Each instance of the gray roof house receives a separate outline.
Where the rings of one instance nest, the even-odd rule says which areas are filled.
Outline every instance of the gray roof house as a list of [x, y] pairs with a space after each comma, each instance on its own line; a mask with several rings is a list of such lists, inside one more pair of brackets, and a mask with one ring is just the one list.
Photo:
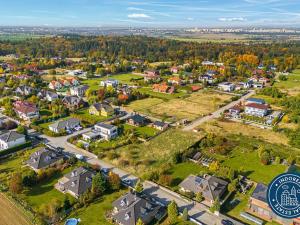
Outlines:
[[71, 87], [70, 90], [71, 95], [74, 95], [80, 97], [84, 97], [87, 90], [88, 90], [89, 86], [85, 85], [81, 85], [79, 86]]
[[49, 126], [49, 130], [55, 133], [59, 133], [63, 131], [74, 129], [76, 127], [80, 125], [80, 120], [75, 118], [68, 118], [70, 119], [56, 121], [56, 122], [50, 125]]
[[3, 150], [11, 148], [26, 143], [26, 140], [25, 135], [17, 133], [16, 131], [6, 131], [8, 132], [1, 133], [0, 136], [0, 151]]
[[31, 95], [33, 93], [34, 89], [32, 87], [25, 85], [21, 86], [20, 86], [16, 89], [15, 93], [18, 95], [22, 95], [24, 96]]
[[74, 110], [80, 108], [84, 103], [84, 102], [80, 97], [76, 96], [65, 96], [62, 100], [63, 104], [70, 110]]
[[116, 200], [113, 204], [114, 209], [112, 213], [112, 217], [115, 222], [122, 225], [136, 225], [136, 222], [140, 219], [142, 220], [145, 225], [149, 224], [150, 222], [158, 216], [161, 211], [162, 208], [146, 199], [136, 195], [136, 194], [129, 192], [128, 193]]
[[40, 98], [46, 99], [46, 100], [51, 102], [59, 98], [58, 94], [57, 93], [46, 90], [41, 90], [38, 94], [37, 96]]
[[191, 192], [196, 194], [200, 192], [201, 192], [206, 201], [213, 203], [217, 198], [220, 199], [227, 189], [228, 182], [225, 181], [216, 177], [208, 175], [204, 175], [203, 177], [199, 177], [194, 175], [190, 175], [184, 180], [179, 184], [179, 186], [183, 192]]
[[68, 193], [77, 198], [81, 195], [85, 193], [87, 190], [91, 188], [92, 184], [92, 179], [95, 174], [91, 171], [84, 167], [80, 167], [75, 169], [71, 172], [67, 174], [62, 178], [61, 178], [55, 186], [56, 189], [64, 193]]
[[26, 164], [34, 170], [37, 171], [41, 169], [44, 169], [56, 164], [56, 163], [60, 161], [64, 158], [62, 154], [52, 150], [46, 148], [42, 148], [37, 151], [31, 154], [30, 158], [26, 162]]

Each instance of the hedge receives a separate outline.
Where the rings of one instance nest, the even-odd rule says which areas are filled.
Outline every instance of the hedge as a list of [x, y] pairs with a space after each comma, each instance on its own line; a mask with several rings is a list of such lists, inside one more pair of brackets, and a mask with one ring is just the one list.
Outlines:
[[30, 147], [31, 145], [31, 141], [29, 141], [25, 143], [11, 148], [1, 151], [0, 152], [0, 157], [3, 156], [13, 153], [17, 152], [18, 151], [27, 147]]

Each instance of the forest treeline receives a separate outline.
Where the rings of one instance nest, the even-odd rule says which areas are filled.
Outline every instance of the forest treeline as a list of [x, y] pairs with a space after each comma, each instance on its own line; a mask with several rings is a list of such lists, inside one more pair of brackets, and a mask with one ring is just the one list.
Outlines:
[[[295, 42], [285, 43], [280, 43], [276, 42], [272, 43], [205, 43], [183, 42], [173, 40], [140, 36], [71, 36], [63, 36], [59, 37], [49, 37], [19, 41], [0, 41], [0, 55], [15, 54], [22, 56], [28, 56], [34, 58], [44, 58], [59, 57], [63, 58], [72, 57], [85, 57], [92, 61], [99, 60], [107, 60], [108, 63], [124, 60], [142, 59], [149, 62], [166, 61], [174, 61], [180, 63], [207, 60], [214, 60], [223, 62], [228, 65], [238, 63], [242, 59], [249, 64], [253, 64], [276, 65], [281, 70], [287, 70], [298, 63], [300, 50], [300, 43]], [[249, 62], [247, 62], [247, 54], [249, 57]], [[256, 58], [252, 58], [253, 54]]]

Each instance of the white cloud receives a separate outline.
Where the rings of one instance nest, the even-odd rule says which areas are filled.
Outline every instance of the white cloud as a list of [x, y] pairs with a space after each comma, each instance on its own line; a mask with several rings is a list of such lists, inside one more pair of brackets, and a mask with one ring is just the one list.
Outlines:
[[247, 21], [247, 19], [242, 17], [234, 17], [228, 18], [222, 17], [218, 19], [219, 21], [226, 22], [238, 22]]
[[130, 14], [129, 13], [128, 18], [136, 18], [134, 19], [141, 18], [147, 19], [151, 18], [149, 15], [141, 13], [132, 13], [134, 14]]
[[186, 19], [189, 21], [194, 21], [194, 18], [190, 17]]

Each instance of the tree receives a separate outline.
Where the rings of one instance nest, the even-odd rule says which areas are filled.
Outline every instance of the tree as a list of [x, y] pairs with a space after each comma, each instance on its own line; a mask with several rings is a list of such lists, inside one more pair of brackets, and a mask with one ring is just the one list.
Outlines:
[[25, 186], [29, 186], [28, 187], [35, 185], [37, 182], [37, 174], [32, 170], [29, 171], [29, 172], [24, 175], [23, 176], [22, 184]]
[[112, 172], [111, 170], [109, 173], [108, 180], [110, 187], [114, 190], [119, 190], [121, 185], [121, 180], [119, 176], [120, 175], [116, 175], [118, 174]]
[[229, 192], [235, 192], [236, 191], [236, 187], [238, 182], [237, 180], [233, 180], [228, 186], [229, 187], [227, 187]]
[[168, 209], [168, 217], [170, 222], [173, 223], [177, 221], [178, 217], [178, 207], [176, 203], [174, 202], [176, 201], [172, 201], [168, 206], [167, 211]]
[[9, 185], [9, 189], [12, 193], [16, 194], [20, 194], [22, 192], [23, 188], [23, 182], [21, 173], [14, 173], [10, 179]]
[[197, 202], [200, 202], [204, 200], [204, 198], [202, 192], [199, 192], [197, 193], [195, 198]]
[[219, 162], [217, 161], [213, 161], [211, 164], [210, 162], [209, 169], [211, 172], [215, 172], [219, 170], [220, 166]]
[[271, 157], [269, 152], [265, 151], [266, 152], [263, 152], [260, 158], [262, 164], [267, 165], [270, 163]]
[[220, 210], [221, 205], [220, 204], [219, 198], [217, 198], [214, 202], [212, 206], [210, 207], [210, 211], [214, 213], [215, 212], [219, 212]]
[[135, 190], [137, 193], [141, 193], [143, 190], [143, 184], [140, 179], [139, 181], [138, 179], [138, 181], [135, 186]]
[[188, 212], [187, 208], [184, 208], [183, 212], [182, 217], [181, 217], [183, 221], [188, 221]]
[[136, 224], [137, 225], [145, 225], [143, 221], [139, 218]]
[[67, 210], [71, 208], [71, 204], [69, 199], [66, 195], [64, 199], [63, 206], [64, 210]]
[[27, 130], [24, 126], [20, 125], [18, 126], [16, 131], [21, 134], [27, 135]]
[[106, 181], [105, 179], [101, 173], [98, 173], [93, 177], [92, 184], [91, 192], [97, 196], [102, 195], [106, 190], [107, 186]]

